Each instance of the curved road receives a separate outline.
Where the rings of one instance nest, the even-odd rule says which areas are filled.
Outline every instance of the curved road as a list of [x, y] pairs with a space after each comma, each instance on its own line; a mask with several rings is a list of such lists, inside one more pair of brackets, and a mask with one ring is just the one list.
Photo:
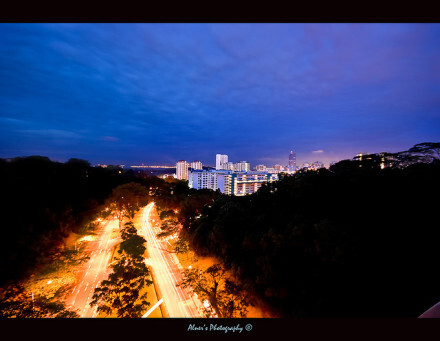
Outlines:
[[90, 252], [90, 258], [80, 273], [78, 283], [73, 290], [65, 304], [79, 313], [80, 317], [96, 317], [97, 313], [95, 308], [91, 308], [89, 304], [93, 295], [94, 290], [102, 280], [107, 278], [109, 272], [108, 263], [111, 257], [111, 250], [115, 243], [119, 241], [118, 238], [112, 240], [110, 239], [112, 230], [118, 228], [118, 220], [114, 219], [103, 222], [100, 231], [99, 231], [97, 240], [91, 242], [87, 248], [87, 252]]
[[192, 297], [187, 290], [175, 286], [182, 281], [182, 268], [175, 254], [171, 253], [167, 250], [166, 242], [157, 238], [156, 234], [160, 232], [159, 229], [153, 227], [151, 223], [151, 213], [154, 208], [154, 203], [151, 203], [142, 209], [141, 230], [147, 242], [147, 246], [149, 257], [146, 262], [152, 269], [156, 283], [163, 298], [166, 311], [169, 317], [202, 317], [199, 311], [202, 304], [196, 297]]

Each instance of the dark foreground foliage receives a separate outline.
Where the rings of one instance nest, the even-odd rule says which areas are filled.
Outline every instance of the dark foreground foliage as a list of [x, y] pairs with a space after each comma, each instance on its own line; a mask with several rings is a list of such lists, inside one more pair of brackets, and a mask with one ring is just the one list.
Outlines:
[[131, 182], [138, 182], [147, 187], [155, 186], [164, 181], [155, 177], [142, 177], [132, 171], [123, 171], [117, 167], [91, 167], [87, 161], [76, 159], [71, 159], [65, 163], [53, 162], [46, 157], [36, 156], [15, 158], [11, 160], [0, 159], [0, 186], [3, 199], [1, 207], [2, 246], [0, 248], [0, 286], [9, 280], [17, 280], [24, 277], [40, 265], [49, 261], [51, 255], [68, 235], [72, 232], [79, 232], [82, 227], [93, 226], [92, 221], [96, 219], [104, 204], [106, 199], [117, 186]]
[[440, 300], [440, 259], [439, 255], [440, 227], [439, 219], [440, 167], [437, 149], [428, 149], [428, 157], [420, 156], [420, 148], [393, 155], [380, 154], [358, 159], [341, 161], [328, 170], [302, 171], [261, 188], [257, 193], [244, 197], [219, 196], [210, 207], [205, 207], [204, 214], [189, 226], [191, 244], [200, 254], [217, 256], [240, 278], [246, 290], [258, 296], [281, 316], [416, 317]]

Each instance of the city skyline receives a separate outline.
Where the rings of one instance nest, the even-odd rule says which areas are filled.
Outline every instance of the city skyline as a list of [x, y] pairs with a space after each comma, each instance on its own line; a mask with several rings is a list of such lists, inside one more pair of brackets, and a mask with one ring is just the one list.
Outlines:
[[328, 166], [331, 161], [350, 159], [359, 153], [399, 152], [421, 142], [437, 141], [440, 134], [440, 24], [0, 24], [0, 158], [36, 155], [48, 156], [51, 160], [64, 162], [71, 158], [82, 158], [93, 164], [174, 164], [178, 160], [200, 160], [203, 164], [214, 166], [213, 154], [224, 153], [235, 162], [246, 160], [254, 167], [259, 164], [287, 166], [289, 150], [295, 150], [298, 165], [319, 161]]

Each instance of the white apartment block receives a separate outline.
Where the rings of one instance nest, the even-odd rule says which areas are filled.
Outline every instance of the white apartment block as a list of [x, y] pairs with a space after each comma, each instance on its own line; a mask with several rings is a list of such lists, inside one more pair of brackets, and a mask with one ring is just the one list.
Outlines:
[[189, 163], [184, 160], [179, 160], [176, 164], [176, 178], [182, 180], [188, 180], [188, 171]]
[[192, 171], [189, 175], [189, 187], [197, 189], [201, 189], [206, 188], [214, 190], [218, 189], [224, 194], [240, 196], [254, 193], [261, 187], [263, 183], [275, 181], [279, 179], [277, 174], [271, 174], [264, 172], [242, 172], [238, 173], [226, 170], [224, 171]]
[[248, 173], [234, 174], [228, 175], [228, 179], [225, 182], [225, 194], [230, 194], [238, 196], [242, 196], [254, 193], [258, 191], [258, 190], [264, 183], [271, 182], [278, 180], [278, 175], [274, 174], [258, 172], [246, 172]]
[[227, 162], [223, 164], [224, 170], [230, 170], [234, 171], [235, 169], [236, 164], [233, 162]]
[[250, 163], [245, 161], [239, 161], [241, 162], [237, 162], [235, 166], [235, 171], [240, 172], [249, 172], [250, 170]]
[[[218, 176], [220, 174], [216, 172], [196, 170], [189, 173], [189, 184], [188, 184], [190, 188], [199, 189], [207, 189], [218, 190]], [[223, 187], [222, 185], [220, 189], [222, 191]]]
[[190, 167], [194, 170], [202, 170], [203, 168], [203, 166], [201, 162], [197, 160], [192, 162]]
[[228, 155], [216, 154], [216, 170], [226, 169], [224, 168], [224, 164], [228, 163]]

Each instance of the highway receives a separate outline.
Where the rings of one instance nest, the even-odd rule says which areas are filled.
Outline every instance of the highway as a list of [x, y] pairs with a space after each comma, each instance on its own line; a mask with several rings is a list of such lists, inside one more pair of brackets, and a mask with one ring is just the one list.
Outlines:
[[86, 252], [90, 254], [90, 258], [81, 271], [79, 277], [78, 283], [73, 290], [66, 301], [66, 305], [71, 309], [75, 309], [79, 313], [80, 317], [97, 317], [97, 312], [95, 308], [91, 308], [89, 304], [92, 298], [95, 289], [102, 280], [106, 279], [110, 271], [108, 267], [108, 263], [111, 257], [111, 251], [114, 245], [121, 240], [118, 238], [110, 239], [113, 229], [118, 229], [118, 219], [107, 220], [102, 223], [96, 239], [87, 246]]
[[160, 229], [152, 226], [151, 221], [151, 215], [155, 203], [151, 203], [143, 208], [141, 222], [141, 230], [144, 237], [147, 241], [147, 246], [149, 257], [145, 261], [151, 267], [158, 287], [163, 299], [166, 312], [169, 317], [183, 317], [187, 318], [194, 317], [204, 317], [198, 312], [202, 305], [200, 301], [195, 296], [191, 297], [188, 290], [175, 286], [182, 281], [182, 269], [175, 254], [169, 252], [166, 246], [167, 242], [159, 239], [156, 236]]

